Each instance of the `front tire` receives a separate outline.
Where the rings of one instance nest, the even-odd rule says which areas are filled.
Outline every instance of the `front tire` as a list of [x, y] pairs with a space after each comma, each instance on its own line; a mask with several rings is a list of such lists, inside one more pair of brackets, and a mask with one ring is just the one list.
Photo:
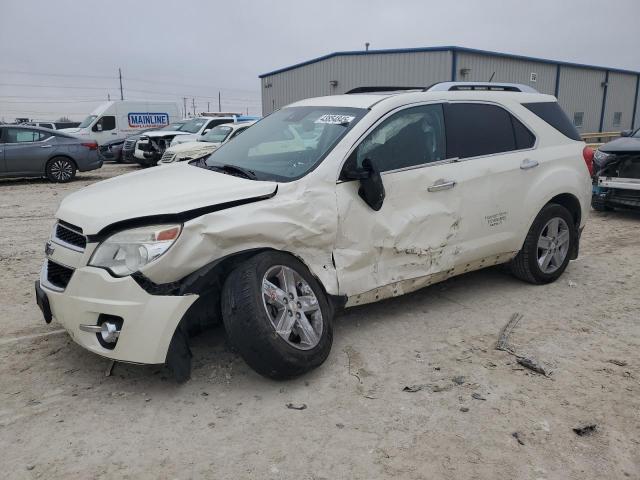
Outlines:
[[45, 174], [48, 180], [58, 183], [65, 183], [70, 181], [76, 176], [76, 167], [73, 161], [65, 157], [54, 157], [48, 161], [45, 170]]
[[257, 255], [238, 265], [225, 281], [222, 293], [222, 312], [224, 325], [230, 342], [253, 369], [264, 376], [276, 379], [291, 378], [305, 373], [321, 365], [327, 359], [332, 343], [332, 311], [320, 284], [302, 263], [290, 255], [280, 252], [268, 251]]
[[518, 254], [512, 261], [510, 265], [512, 274], [520, 279], [533, 284], [544, 284], [552, 282], [561, 276], [569, 263], [571, 254], [577, 241], [577, 228], [571, 214], [564, 206], [556, 204], [548, 204], [541, 210], [530, 228], [522, 248]]

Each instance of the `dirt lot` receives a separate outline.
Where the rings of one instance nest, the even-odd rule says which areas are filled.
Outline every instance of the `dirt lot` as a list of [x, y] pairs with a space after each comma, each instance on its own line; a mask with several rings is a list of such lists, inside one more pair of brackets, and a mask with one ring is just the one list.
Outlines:
[[[56, 322], [46, 326], [34, 302], [33, 289], [57, 205], [65, 195], [95, 181], [135, 169], [130, 166], [107, 165], [96, 173], [84, 174], [69, 185], [20, 180], [0, 181], [0, 217], [2, 221], [0, 300], [0, 478], [76, 478], [375, 479], [597, 479], [640, 478], [640, 254], [639, 215], [624, 213], [593, 214], [584, 234], [581, 255], [556, 284], [538, 287], [521, 283], [497, 268], [469, 274], [400, 298], [350, 310], [336, 318], [334, 346], [328, 361], [313, 373], [294, 381], [276, 382], [259, 377], [227, 348], [220, 328], [195, 339], [193, 379], [177, 386], [163, 367], [117, 364], [111, 377], [104, 377], [108, 362], [74, 345]], [[515, 311], [524, 315], [510, 339], [517, 352], [537, 358], [553, 371], [548, 378], [522, 368], [512, 355], [494, 349], [499, 332]], [[596, 433], [580, 437], [571, 429], [596, 423]], [[402, 391], [408, 385], [425, 385], [419, 392]], [[286, 404], [307, 404], [304, 410], [290, 410]]]

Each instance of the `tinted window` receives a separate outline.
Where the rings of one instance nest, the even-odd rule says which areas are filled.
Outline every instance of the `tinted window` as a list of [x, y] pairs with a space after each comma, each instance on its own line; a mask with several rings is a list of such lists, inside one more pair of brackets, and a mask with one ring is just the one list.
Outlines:
[[[115, 116], [102, 116], [96, 123], [92, 129], [94, 131], [108, 131], [112, 130], [116, 128]], [[101, 126], [101, 128], [98, 127]]]
[[525, 103], [524, 106], [554, 128], [570, 139], [580, 141], [582, 140], [578, 132], [567, 116], [557, 102], [543, 102], [539, 103]]
[[424, 105], [403, 110], [390, 116], [365, 137], [351, 156], [346, 167], [349, 170], [361, 167], [364, 159], [369, 158], [382, 172], [424, 164], [446, 159], [443, 109], [441, 105]]
[[523, 149], [532, 148], [535, 143], [535, 136], [515, 117], [511, 116], [511, 119], [513, 126], [515, 138], [516, 146], [517, 149]]
[[41, 141], [50, 136], [49, 134], [35, 130], [15, 128], [11, 128], [6, 130], [6, 134], [4, 140], [7, 143], [25, 143]]
[[446, 104], [447, 154], [448, 158], [467, 158], [516, 150], [515, 136], [510, 114], [504, 109], [494, 105], [463, 103]]

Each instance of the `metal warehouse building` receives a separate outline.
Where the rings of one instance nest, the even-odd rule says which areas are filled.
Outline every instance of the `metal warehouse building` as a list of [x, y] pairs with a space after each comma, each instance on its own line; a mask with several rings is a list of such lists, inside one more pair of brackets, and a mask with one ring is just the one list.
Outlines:
[[640, 126], [639, 97], [640, 72], [558, 61], [451, 46], [424, 48], [336, 52], [298, 64], [260, 75], [263, 113], [265, 115], [287, 104], [305, 98], [344, 93], [354, 88], [364, 86], [425, 86], [444, 81], [488, 81], [521, 83], [530, 85], [541, 92], [554, 95], [581, 133], [620, 131]]

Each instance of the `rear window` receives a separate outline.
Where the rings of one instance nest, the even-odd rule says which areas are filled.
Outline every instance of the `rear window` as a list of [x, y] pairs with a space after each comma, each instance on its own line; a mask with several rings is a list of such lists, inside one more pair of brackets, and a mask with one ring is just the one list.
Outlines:
[[557, 102], [542, 102], [538, 103], [525, 103], [522, 105], [554, 128], [567, 137], [573, 140], [582, 141], [579, 133]]

